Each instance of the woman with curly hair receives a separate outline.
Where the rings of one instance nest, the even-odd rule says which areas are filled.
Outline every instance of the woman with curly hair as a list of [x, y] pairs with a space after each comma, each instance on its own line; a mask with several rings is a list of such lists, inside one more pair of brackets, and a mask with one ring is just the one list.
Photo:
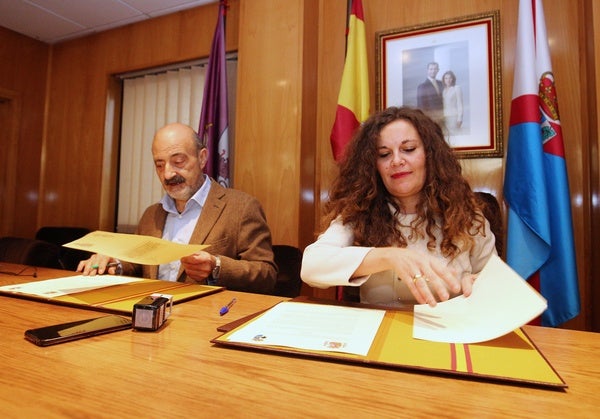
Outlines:
[[460, 164], [444, 137], [440, 126], [419, 110], [406, 107], [390, 107], [373, 115], [365, 122], [349, 144], [338, 175], [331, 188], [329, 201], [325, 204], [325, 231], [304, 252], [301, 275], [304, 282], [311, 286], [322, 288], [333, 286], [360, 286], [360, 301], [364, 303], [395, 305], [426, 303], [432, 306], [459, 294], [470, 295], [473, 282], [491, 255], [496, 253], [494, 236], [466, 179], [462, 176]]

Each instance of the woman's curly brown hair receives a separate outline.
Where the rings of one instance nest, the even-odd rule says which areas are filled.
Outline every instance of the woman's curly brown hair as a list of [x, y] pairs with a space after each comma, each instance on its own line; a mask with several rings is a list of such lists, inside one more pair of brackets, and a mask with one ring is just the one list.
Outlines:
[[345, 157], [339, 168], [339, 173], [331, 188], [329, 200], [325, 205], [325, 226], [339, 216], [343, 223], [353, 226], [354, 245], [379, 247], [386, 246], [406, 247], [408, 238], [402, 235], [398, 219], [390, 210], [388, 204], [392, 205], [398, 213], [403, 212], [400, 204], [386, 189], [376, 167], [378, 155], [377, 145], [382, 129], [391, 122], [401, 119], [410, 122], [420, 135], [426, 153], [426, 178], [417, 209], [417, 218], [411, 223], [412, 235], [428, 238], [428, 249], [435, 250], [436, 240], [433, 227], [438, 223], [442, 231], [441, 252], [446, 257], [454, 257], [464, 250], [470, 249], [474, 243], [473, 236], [484, 233], [484, 218], [474, 195], [467, 181], [462, 175], [462, 169], [452, 149], [446, 142], [440, 127], [420, 110], [407, 107], [390, 107], [373, 115], [366, 120], [347, 147]]

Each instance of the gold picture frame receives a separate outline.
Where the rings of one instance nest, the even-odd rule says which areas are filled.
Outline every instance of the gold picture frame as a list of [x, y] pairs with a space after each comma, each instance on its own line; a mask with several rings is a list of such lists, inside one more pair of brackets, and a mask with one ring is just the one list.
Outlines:
[[[447, 140], [460, 158], [503, 157], [501, 50], [499, 10], [489, 12], [376, 33], [376, 62], [377, 110], [392, 106], [403, 106], [420, 107], [441, 122]], [[436, 86], [426, 83], [429, 64], [437, 63], [439, 71], [435, 80], [442, 81], [443, 76], [450, 81], [453, 77], [456, 85], [445, 88], [444, 84]], [[424, 108], [429, 106], [422, 93], [437, 87], [436, 109], [428, 111]], [[462, 104], [453, 100], [462, 96]], [[441, 95], [443, 106], [438, 108]]]

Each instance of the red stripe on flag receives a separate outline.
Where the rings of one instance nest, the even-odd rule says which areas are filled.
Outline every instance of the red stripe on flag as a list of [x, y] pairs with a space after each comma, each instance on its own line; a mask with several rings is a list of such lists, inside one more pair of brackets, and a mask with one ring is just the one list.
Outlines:
[[522, 123], [531, 122], [539, 123], [541, 118], [539, 107], [539, 97], [535, 94], [529, 94], [517, 97], [512, 100], [511, 107], [511, 112], [509, 125], [512, 126]]
[[351, 14], [356, 16], [356, 17], [364, 22], [364, 15], [363, 11], [362, 2], [361, 0], [356, 0], [352, 2], [351, 13]]
[[335, 161], [340, 161], [344, 152], [345, 147], [347, 140], [351, 138], [360, 124], [355, 115], [351, 110], [338, 104], [336, 112], [336, 116], [330, 139]]

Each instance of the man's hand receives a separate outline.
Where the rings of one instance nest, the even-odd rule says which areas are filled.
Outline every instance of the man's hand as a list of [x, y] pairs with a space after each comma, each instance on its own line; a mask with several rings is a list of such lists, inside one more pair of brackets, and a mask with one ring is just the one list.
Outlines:
[[216, 265], [216, 257], [207, 252], [203, 251], [200, 251], [191, 255], [181, 258], [181, 263], [187, 275], [192, 279], [196, 281], [205, 281], [210, 275]]
[[100, 275], [107, 273], [113, 275], [117, 273], [117, 268], [118, 262], [116, 259], [103, 255], [97, 254], [93, 254], [90, 258], [86, 260], [80, 261], [76, 270], [77, 272], [81, 272], [83, 275], [87, 275], [91, 276]]

